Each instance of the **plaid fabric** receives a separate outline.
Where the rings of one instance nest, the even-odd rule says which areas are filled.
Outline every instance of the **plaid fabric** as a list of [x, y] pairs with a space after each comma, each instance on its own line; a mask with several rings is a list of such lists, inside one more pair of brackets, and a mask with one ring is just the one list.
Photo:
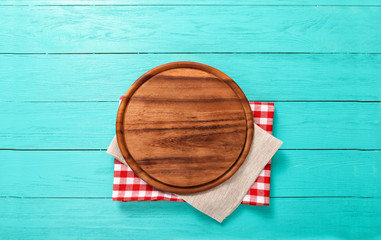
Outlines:
[[[112, 197], [113, 201], [155, 201], [162, 200], [183, 202], [183, 200], [171, 193], [163, 192], [152, 187], [139, 178], [132, 170], [131, 168], [115, 160], [114, 165], [114, 175], [113, 192]], [[242, 201], [243, 204], [254, 205], [269, 205], [270, 185], [270, 180], [271, 162], [265, 166], [265, 167]], [[254, 116], [254, 121], [257, 125], [271, 134], [272, 133], [274, 109], [274, 103], [249, 102]]]

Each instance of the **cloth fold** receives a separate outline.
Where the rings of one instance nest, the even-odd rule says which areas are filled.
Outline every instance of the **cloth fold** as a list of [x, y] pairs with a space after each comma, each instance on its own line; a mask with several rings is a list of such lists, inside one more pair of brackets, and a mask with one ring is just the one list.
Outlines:
[[178, 195], [188, 203], [200, 211], [220, 222], [221, 222], [236, 209], [251, 186], [262, 170], [282, 144], [282, 142], [266, 132], [256, 125], [254, 123], [254, 135], [252, 144], [249, 153], [244, 162], [234, 175], [226, 181], [219, 185], [209, 190], [202, 192], [186, 195]]
[[[184, 202], [184, 200], [173, 194], [156, 189], [146, 183], [137, 176], [128, 165], [124, 164], [116, 159], [114, 161], [114, 179], [112, 195], [112, 201], [121, 201], [125, 202], [132, 201], [177, 201]], [[262, 206], [268, 206], [270, 202], [270, 188], [271, 166], [271, 160], [261, 172], [258, 177], [242, 200], [242, 204]], [[272, 134], [274, 113], [275, 109], [273, 103], [253, 102], [249, 102], [254, 118], [254, 123], [267, 132]]]
[[[282, 144], [282, 141], [274, 137], [254, 124], [254, 135], [252, 144], [248, 156], [242, 165], [232, 177], [218, 186], [206, 191], [198, 193], [184, 195], [176, 194], [181, 198], [200, 211], [218, 221], [221, 222], [236, 209], [262, 170]], [[118, 144], [115, 137], [106, 152], [125, 164], [127, 164], [120, 152]]]
[[[121, 153], [115, 136], [106, 152], [125, 165], [115, 163], [115, 173], [114, 180], [113, 199], [117, 199], [120, 193], [127, 193], [131, 195], [138, 193], [134, 200], [146, 200], [147, 192], [150, 192], [156, 200], [185, 201], [200, 211], [220, 222], [221, 222], [236, 209], [247, 193], [261, 172], [269, 162], [271, 158], [283, 143], [271, 135], [261, 128], [254, 124], [254, 135], [252, 145], [245, 161], [237, 172], [229, 179], [216, 187], [206, 191], [198, 193], [183, 195], [178, 195], [170, 193], [166, 193], [155, 190], [135, 175], [128, 166]], [[272, 117], [273, 111], [271, 113], [271, 124], [267, 125], [266, 117], [268, 106], [259, 104], [265, 115], [261, 112], [256, 113], [251, 103], [254, 114], [255, 123], [263, 126], [267, 131], [272, 130]], [[130, 190], [126, 190], [126, 186], [133, 186]], [[125, 180], [125, 183], [121, 184], [121, 179]], [[125, 171], [121, 171], [123, 167]], [[116, 185], [118, 189], [114, 189]], [[120, 176], [117, 176], [119, 172]]]

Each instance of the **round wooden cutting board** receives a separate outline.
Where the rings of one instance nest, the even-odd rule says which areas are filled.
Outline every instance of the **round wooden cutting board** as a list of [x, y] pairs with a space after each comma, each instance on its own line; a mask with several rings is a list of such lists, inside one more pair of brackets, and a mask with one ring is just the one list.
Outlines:
[[248, 102], [243, 92], [233, 80], [219, 70], [203, 64], [192, 62], [174, 62], [159, 66], [149, 71], [142, 76], [132, 85], [123, 98], [118, 111], [116, 126], [118, 143], [122, 154], [133, 171], [146, 182], [154, 187], [164, 191], [186, 194], [207, 190], [223, 182], [233, 175], [244, 161], [249, 151], [253, 136], [253, 116]]

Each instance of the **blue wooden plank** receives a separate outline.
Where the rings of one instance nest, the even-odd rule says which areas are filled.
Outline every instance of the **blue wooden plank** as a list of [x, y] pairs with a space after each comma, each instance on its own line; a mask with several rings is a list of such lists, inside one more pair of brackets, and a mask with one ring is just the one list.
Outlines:
[[[49, 149], [106, 149], [115, 132], [115, 122], [118, 105], [118, 101], [113, 102], [10, 102], [0, 105], [0, 148]], [[284, 141], [283, 149], [349, 149], [353, 148], [364, 149], [380, 149], [381, 143], [381, 112], [379, 103], [362, 103], [344, 102], [340, 103], [302, 102], [280, 102], [275, 105], [274, 135]]]
[[[111, 198], [111, 194], [113, 178], [113, 159], [103, 151], [0, 151], [0, 197], [98, 197]], [[295, 150], [281, 150], [275, 156], [272, 161], [271, 197], [335, 197], [339, 196], [356, 197], [381, 197], [381, 151], [327, 150], [320, 151], [312, 150], [299, 151]]]
[[126, 239], [270, 239], [379, 239], [381, 235], [381, 200], [377, 198], [350, 198], [274, 199], [269, 207], [241, 206], [221, 224], [204, 215], [185, 203], [154, 202], [148, 203], [127, 203], [113, 202], [109, 199], [16, 199], [6, 198], [0, 200], [0, 234], [7, 239]]
[[329, 149], [341, 148], [380, 149], [381, 143], [381, 118], [380, 103], [277, 103], [274, 118], [274, 134], [284, 141], [283, 148], [294, 148], [301, 149], [305, 148], [320, 149], [328, 148]]
[[207, 5], [225, 5], [234, 6], [238, 5], [249, 6], [285, 6], [289, 5], [292, 6], [299, 5], [327, 6], [377, 6], [381, 5], [381, 1], [377, 0], [348, 0], [344, 1], [338, 0], [332, 1], [334, 0], [257, 0], [253, 1], [241, 0], [206, 0], [202, 1], [200, 0], [186, 1], [182, 2], [177, 0], [147, 0], [143, 1], [131, 0], [16, 0], [0, 0], [0, 5], [25, 6], [44, 6], [48, 5], [63, 6], [61, 5], [68, 6], [84, 5], [93, 6], [117, 6], [126, 5], [130, 6], [175, 5], [182, 5], [186, 6], [193, 5], [200, 6]]
[[381, 8], [377, 6], [360, 7], [356, 6], [348, 7], [282, 6], [273, 7], [269, 6], [148, 6], [144, 7], [136, 6], [70, 6], [66, 7], [50, 6], [21, 7], [9, 6], [0, 6], [0, 13], [1, 24], [0, 33], [0, 52], [40, 52], [44, 53], [65, 52], [86, 53], [103, 52], [239, 52], [321, 52], [335, 53], [340, 52], [381, 53], [381, 31], [379, 31]]
[[154, 67], [167, 62], [184, 60], [201, 62], [220, 69], [236, 81], [249, 99], [259, 101], [380, 101], [381, 75], [381, 55], [336, 55], [308, 54], [302, 55], [282, 54], [177, 54], [131, 55], [101, 55], [0, 55], [0, 89], [4, 89], [0, 95], [0, 101], [116, 101], [119, 95], [124, 94], [132, 83], [145, 72]]

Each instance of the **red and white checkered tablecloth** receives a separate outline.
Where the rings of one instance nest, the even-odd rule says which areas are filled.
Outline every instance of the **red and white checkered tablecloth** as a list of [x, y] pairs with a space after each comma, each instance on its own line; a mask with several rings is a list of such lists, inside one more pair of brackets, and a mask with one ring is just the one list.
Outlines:
[[[152, 187], [139, 178], [132, 170], [131, 168], [121, 163], [115, 159], [114, 166], [114, 173], [113, 192], [112, 197], [113, 201], [155, 201], [162, 200], [183, 202], [182, 199], [171, 193], [163, 192]], [[245, 196], [242, 201], [243, 204], [254, 205], [269, 205], [270, 187], [270, 182], [271, 162], [269, 162], [254, 183], [251, 188]], [[255, 125], [256, 124], [263, 129], [272, 134], [274, 109], [274, 103], [249, 102], [253, 112]]]

